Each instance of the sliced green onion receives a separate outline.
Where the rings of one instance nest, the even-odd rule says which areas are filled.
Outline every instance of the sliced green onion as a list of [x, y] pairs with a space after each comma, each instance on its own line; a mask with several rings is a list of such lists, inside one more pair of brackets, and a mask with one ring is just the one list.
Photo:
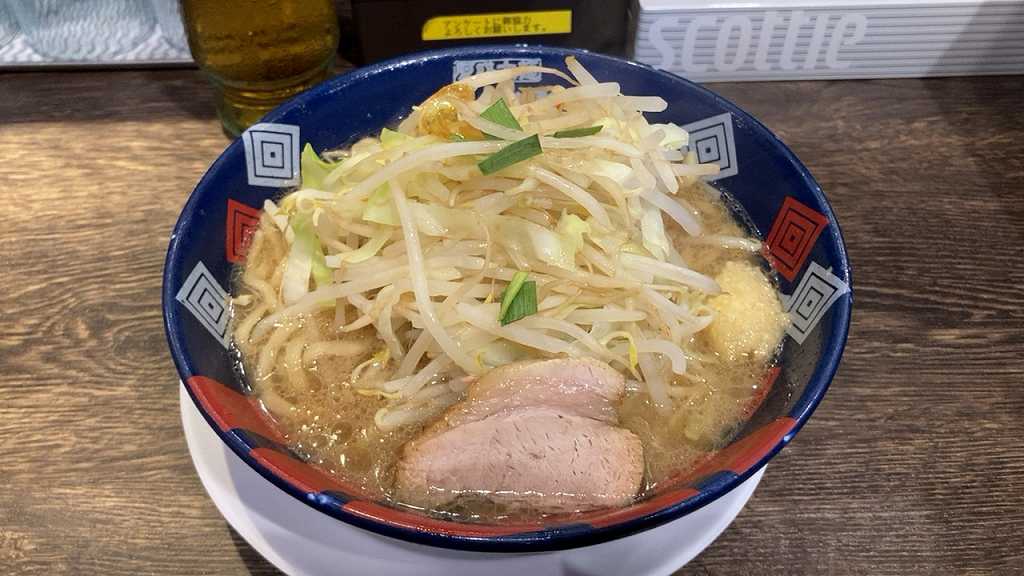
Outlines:
[[485, 176], [537, 155], [543, 152], [539, 138], [536, 134], [512, 143], [478, 163], [478, 167]]
[[505, 315], [500, 318], [500, 324], [505, 325], [514, 322], [532, 314], [536, 314], [538, 306], [537, 302], [536, 281], [525, 281], [522, 285], [512, 301]]
[[506, 104], [503, 98], [500, 98], [479, 115], [485, 119], [500, 125], [504, 127], [516, 130], [522, 130], [521, 126]]
[[590, 136], [598, 133], [603, 129], [603, 125], [598, 125], [596, 126], [559, 131], [556, 132], [552, 135], [557, 138], [570, 138]]
[[527, 273], [523, 271], [517, 271], [503, 293], [499, 315], [499, 319], [504, 318], [512, 302], [521, 288], [527, 277]]
[[466, 140], [467, 139], [460, 134], [456, 133], [453, 133], [448, 136], [448, 140], [450, 141], [457, 142], [462, 142]]

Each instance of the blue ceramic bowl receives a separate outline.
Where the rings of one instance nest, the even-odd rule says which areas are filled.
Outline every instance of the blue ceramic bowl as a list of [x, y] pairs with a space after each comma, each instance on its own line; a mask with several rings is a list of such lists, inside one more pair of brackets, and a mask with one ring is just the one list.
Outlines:
[[[647, 529], [687, 514], [722, 496], [759, 469], [793, 437], [820, 402], [839, 364], [851, 315], [850, 270], [838, 223], [818, 184], [791, 151], [762, 124], [724, 98], [680, 77], [620, 59], [571, 49], [516, 46], [490, 46], [449, 49], [415, 54], [363, 68], [328, 81], [282, 105], [228, 147], [203, 177], [182, 211], [168, 248], [163, 285], [163, 313], [172, 358], [193, 400], [226, 444], [248, 464], [283, 490], [325, 514], [384, 535], [436, 546], [487, 551], [512, 552], [554, 550], [593, 544]], [[766, 242], [766, 254], [780, 275], [782, 299], [792, 317], [779, 365], [762, 388], [766, 393], [751, 409], [753, 416], [735, 441], [699, 469], [630, 507], [517, 525], [473, 525], [442, 521], [374, 502], [357, 489], [302, 462], [282, 444], [281, 435], [259, 410], [235, 370], [228, 349], [226, 297], [233, 264], [239, 262], [264, 200], [294, 184], [300, 147], [308, 141], [319, 151], [341, 146], [392, 123], [453, 78], [494, 67], [528, 63], [561, 68], [567, 55], [575, 55], [597, 78], [618, 81], [626, 94], [663, 96], [669, 103], [668, 111], [650, 116], [651, 122], [674, 122], [687, 126], [700, 161], [720, 163], [722, 170], [715, 183], [739, 201]], [[526, 76], [521, 82], [538, 82], [540, 77]]]

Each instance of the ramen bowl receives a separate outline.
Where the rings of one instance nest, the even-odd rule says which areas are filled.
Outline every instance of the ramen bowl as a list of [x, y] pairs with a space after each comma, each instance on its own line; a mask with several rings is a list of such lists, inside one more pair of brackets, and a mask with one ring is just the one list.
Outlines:
[[[171, 355], [191, 398], [224, 443], [259, 474], [315, 510], [349, 524], [387, 536], [432, 546], [491, 552], [538, 552], [590, 545], [649, 529], [697, 510], [724, 495], [764, 466], [804, 425], [824, 395], [841, 359], [851, 313], [850, 271], [838, 223], [818, 184], [793, 153], [760, 122], [715, 93], [671, 74], [612, 57], [572, 49], [514, 46], [487, 46], [424, 52], [366, 67], [328, 81], [280, 106], [230, 145], [208, 170], [183, 208], [168, 249], [163, 284], [163, 312]], [[661, 96], [669, 102], [668, 111], [648, 115], [650, 122], [674, 122], [686, 128], [699, 161], [720, 164], [712, 185], [728, 191], [749, 216], [750, 224], [765, 240], [765, 255], [778, 275], [781, 300], [791, 318], [777, 366], [770, 371], [751, 410], [753, 414], [732, 442], [696, 469], [662, 484], [656, 492], [626, 507], [512, 523], [464, 523], [442, 520], [366, 498], [359, 489], [306, 463], [288, 448], [281, 432], [261, 408], [239, 371], [230, 345], [228, 295], [233, 266], [244, 260], [245, 250], [265, 200], [298, 183], [299, 152], [306, 142], [318, 150], [341, 147], [394, 123], [411, 108], [454, 79], [485, 70], [520, 65], [560, 66], [572, 54], [599, 79], [620, 83], [623, 93]], [[518, 77], [521, 84], [552, 83], [558, 79], [529, 74]]]

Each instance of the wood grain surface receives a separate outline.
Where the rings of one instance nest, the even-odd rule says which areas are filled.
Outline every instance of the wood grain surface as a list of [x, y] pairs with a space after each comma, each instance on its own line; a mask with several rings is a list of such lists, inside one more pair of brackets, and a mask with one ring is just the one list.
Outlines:
[[[1024, 116], [1021, 112], [1024, 76], [952, 79], [726, 84], [712, 86], [768, 124], [804, 160], [832, 200], [848, 244], [854, 275], [855, 317], [842, 366], [823, 404], [794, 442], [773, 461], [752, 501], [724, 535], [679, 574], [1023, 574], [1024, 566]], [[214, 116], [210, 92], [197, 72], [187, 70], [0, 74], [0, 539], [0, 574], [277, 574], [218, 515], [191, 467], [179, 422], [177, 379], [165, 345], [160, 310], [161, 273], [169, 231], [194, 184], [227, 143]]]

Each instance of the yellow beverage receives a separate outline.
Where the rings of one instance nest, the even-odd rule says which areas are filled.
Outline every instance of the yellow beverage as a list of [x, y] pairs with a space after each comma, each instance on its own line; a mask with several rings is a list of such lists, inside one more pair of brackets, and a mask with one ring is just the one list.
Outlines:
[[337, 20], [333, 0], [180, 0], [192, 56], [216, 88], [218, 113], [226, 132], [237, 135], [283, 101], [327, 78], [332, 71], [339, 38]]

